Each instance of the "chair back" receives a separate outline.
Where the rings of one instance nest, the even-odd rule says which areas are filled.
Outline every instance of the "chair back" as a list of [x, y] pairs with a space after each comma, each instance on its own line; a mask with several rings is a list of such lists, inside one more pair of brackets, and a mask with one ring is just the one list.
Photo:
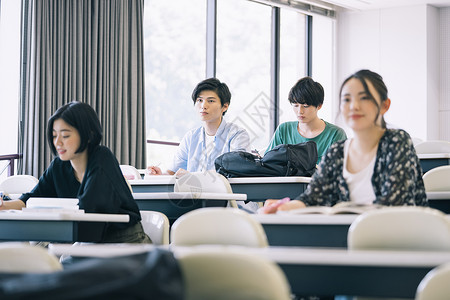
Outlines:
[[256, 255], [223, 249], [215, 250], [195, 251], [177, 258], [180, 264], [181, 269], [185, 284], [185, 292], [186, 300], [205, 300], [209, 299], [222, 300], [270, 300], [274, 299], [281, 300], [289, 300], [291, 293], [289, 284], [284, 274], [278, 265], [266, 258]]
[[[6, 193], [12, 196], [11, 198], [17, 198], [23, 193], [27, 193], [31, 191], [36, 185], [40, 181], [36, 177], [29, 175], [16, 175], [10, 176], [5, 178], [0, 184], [0, 189]], [[19, 195], [16, 197], [12, 195]]]
[[137, 169], [133, 166], [129, 165], [120, 165], [120, 168], [124, 176], [127, 180], [140, 180], [142, 179], [141, 175]]
[[414, 146], [422, 142], [423, 142], [423, 140], [419, 138], [415, 137], [411, 137], [411, 138], [413, 142], [413, 144]]
[[268, 244], [266, 235], [262, 225], [245, 212], [236, 208], [210, 207], [205, 207], [191, 211], [183, 215], [174, 222], [171, 229], [170, 236], [171, 244], [181, 246], [188, 246], [205, 244], [226, 245], [238, 245], [254, 247], [266, 247]]
[[356, 250], [384, 249], [393, 250], [415, 250], [438, 251], [450, 251], [450, 223], [446, 218], [445, 214], [435, 209], [423, 207], [402, 206], [400, 207], [387, 207], [364, 213], [357, 217], [350, 226], [348, 233], [348, 248]]
[[141, 221], [144, 231], [150, 238], [153, 244], [158, 245], [169, 245], [169, 221], [166, 215], [160, 212], [154, 211], [145, 211], [141, 210], [140, 212], [142, 220]]
[[58, 259], [54, 255], [49, 253], [47, 250], [40, 246], [33, 246], [28, 243], [12, 242], [0, 243], [0, 273], [47, 273], [62, 270], [62, 266]]
[[174, 192], [202, 192], [225, 193], [232, 193], [231, 185], [227, 179], [222, 175], [212, 170], [204, 172], [191, 172], [186, 174], [181, 177], [176, 179], [174, 186]]
[[450, 191], [450, 165], [446, 165], [444, 166], [440, 166], [432, 169], [427, 172], [423, 175], [423, 180], [426, 192], [446, 191]]
[[415, 300], [441, 300], [450, 298], [450, 262], [445, 264], [437, 267], [430, 271], [422, 280], [417, 288]]
[[450, 153], [450, 143], [449, 141], [439, 140], [431, 140], [427, 141], [424, 141], [419, 143], [415, 145], [415, 149], [417, 154], [424, 154], [445, 153]]
[[[228, 180], [222, 175], [218, 173], [213, 170], [209, 170], [205, 172], [190, 172], [175, 180], [174, 188], [174, 192], [200, 192], [223, 193], [232, 193], [232, 189], [230, 184]], [[237, 204], [235, 200], [231, 200], [229, 204], [233, 207], [237, 207]]]

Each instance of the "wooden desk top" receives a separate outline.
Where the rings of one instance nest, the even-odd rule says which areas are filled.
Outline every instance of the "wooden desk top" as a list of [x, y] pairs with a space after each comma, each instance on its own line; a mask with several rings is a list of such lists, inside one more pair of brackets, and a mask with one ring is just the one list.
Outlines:
[[424, 153], [422, 154], [417, 154], [418, 158], [421, 159], [435, 159], [450, 158], [450, 153]]
[[[197, 246], [162, 246], [162, 248], [169, 249], [178, 257], [194, 252], [217, 251], [247, 253], [254, 255], [261, 255], [281, 264], [312, 265], [325, 265], [366, 266], [409, 267], [434, 267], [446, 262], [450, 262], [450, 252], [424, 251], [355, 250], [299, 247], [288, 247], [272, 246], [264, 248], [257, 248], [238, 246], [210, 245], [201, 245]], [[158, 246], [147, 244], [87, 244], [83, 245], [61, 244], [53, 244], [49, 246], [49, 251], [57, 255], [61, 255], [65, 254], [69, 255], [85, 257], [110, 257], [114, 256], [135, 254], [150, 251]]]
[[437, 191], [435, 192], [426, 192], [427, 198], [432, 200], [445, 199], [450, 199], [450, 191]]
[[129, 215], [125, 214], [110, 214], [88, 213], [82, 213], [56, 212], [52, 213], [46, 212], [23, 212], [19, 210], [2, 210], [0, 213], [0, 220], [31, 220], [54, 221], [74, 221], [97, 222], [129, 222]]
[[294, 214], [285, 213], [281, 214], [256, 214], [250, 215], [262, 224], [274, 224], [297, 225], [313, 224], [324, 225], [349, 225], [360, 215], [356, 214], [339, 214], [335, 215], [315, 214]]
[[175, 247], [171, 246], [170, 249], [179, 257], [188, 253], [206, 251], [221, 249], [221, 251], [237, 251], [241, 253], [247, 253], [255, 255], [262, 255], [280, 264], [313, 265], [326, 265], [365, 266], [408, 267], [434, 267], [446, 262], [450, 262], [450, 252], [430, 251], [409, 251], [369, 250], [357, 250], [317, 248], [272, 246], [265, 248], [254, 248], [237, 246], [205, 245], [200, 246], [182, 247]]
[[284, 176], [280, 177], [246, 177], [230, 178], [228, 179], [231, 185], [232, 184], [256, 184], [279, 183], [309, 183], [311, 179], [311, 177], [292, 176]]
[[177, 178], [173, 175], [156, 175], [152, 176], [148, 176], [143, 179], [133, 180], [129, 180], [130, 185], [148, 185], [169, 184], [174, 184], [176, 179]]
[[186, 199], [215, 200], [247, 200], [247, 194], [225, 193], [221, 193], [199, 192], [156, 192], [154, 193], [133, 193], [134, 199], [139, 200], [164, 200], [169, 199], [171, 200]]
[[[312, 177], [290, 176], [283, 176], [281, 177], [250, 177], [228, 178], [230, 184], [255, 184], [262, 183], [260, 184], [269, 183], [309, 183]], [[175, 184], [176, 177], [172, 175], [160, 175], [156, 176], [148, 176], [144, 179], [140, 180], [129, 180], [130, 185], [152, 185], [171, 184]]]

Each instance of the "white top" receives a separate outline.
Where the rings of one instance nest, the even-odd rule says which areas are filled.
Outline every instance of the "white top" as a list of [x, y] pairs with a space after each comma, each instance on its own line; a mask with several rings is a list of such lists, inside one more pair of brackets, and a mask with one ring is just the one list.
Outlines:
[[211, 136], [205, 133], [205, 147], [204, 149], [205, 155], [202, 155], [199, 164], [201, 173], [202, 172], [207, 171], [207, 163], [215, 147], [215, 135]]
[[352, 139], [346, 139], [344, 146], [344, 161], [343, 176], [348, 186], [350, 194], [350, 201], [358, 204], [367, 205], [372, 204], [376, 197], [375, 196], [371, 180], [376, 158], [376, 154], [373, 158], [369, 164], [362, 170], [356, 173], [350, 173], [347, 168], [347, 164], [349, 148]]

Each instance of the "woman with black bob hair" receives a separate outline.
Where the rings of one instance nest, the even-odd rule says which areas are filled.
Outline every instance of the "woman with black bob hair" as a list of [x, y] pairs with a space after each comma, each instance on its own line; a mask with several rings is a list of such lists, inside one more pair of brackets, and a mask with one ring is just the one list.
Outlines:
[[5, 209], [20, 209], [25, 206], [27, 200], [32, 197], [79, 198], [79, 208], [89, 213], [127, 214], [131, 217], [129, 223], [109, 223], [105, 225], [100, 243], [117, 243], [121, 242], [132, 243], [151, 243], [150, 239], [144, 232], [140, 222], [141, 218], [138, 207], [132, 195], [128, 185], [120, 169], [118, 161], [108, 148], [100, 145], [102, 137], [102, 129], [96, 112], [88, 104], [80, 102], [71, 102], [58, 109], [48, 120], [47, 137], [50, 148], [57, 157], [53, 160], [48, 168], [40, 178], [38, 183], [30, 193], [23, 194], [20, 198], [5, 205]]

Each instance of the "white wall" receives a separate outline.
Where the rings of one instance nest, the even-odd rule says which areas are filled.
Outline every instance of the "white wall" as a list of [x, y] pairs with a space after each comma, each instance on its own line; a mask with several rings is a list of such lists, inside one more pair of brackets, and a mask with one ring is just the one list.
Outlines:
[[440, 105], [439, 109], [440, 133], [440, 139], [446, 140], [450, 141], [450, 7], [439, 9], [440, 14], [439, 18], [440, 22], [440, 39], [439, 37], [440, 45]]
[[370, 69], [382, 75], [389, 90], [389, 96], [392, 101], [391, 107], [385, 118], [389, 126], [406, 129], [410, 135], [424, 140], [439, 139], [439, 84], [440, 80], [439, 57], [439, 9], [425, 5], [410, 6], [364, 11], [346, 11], [338, 12], [337, 23], [337, 81], [342, 82], [347, 76], [356, 71], [363, 68]]

